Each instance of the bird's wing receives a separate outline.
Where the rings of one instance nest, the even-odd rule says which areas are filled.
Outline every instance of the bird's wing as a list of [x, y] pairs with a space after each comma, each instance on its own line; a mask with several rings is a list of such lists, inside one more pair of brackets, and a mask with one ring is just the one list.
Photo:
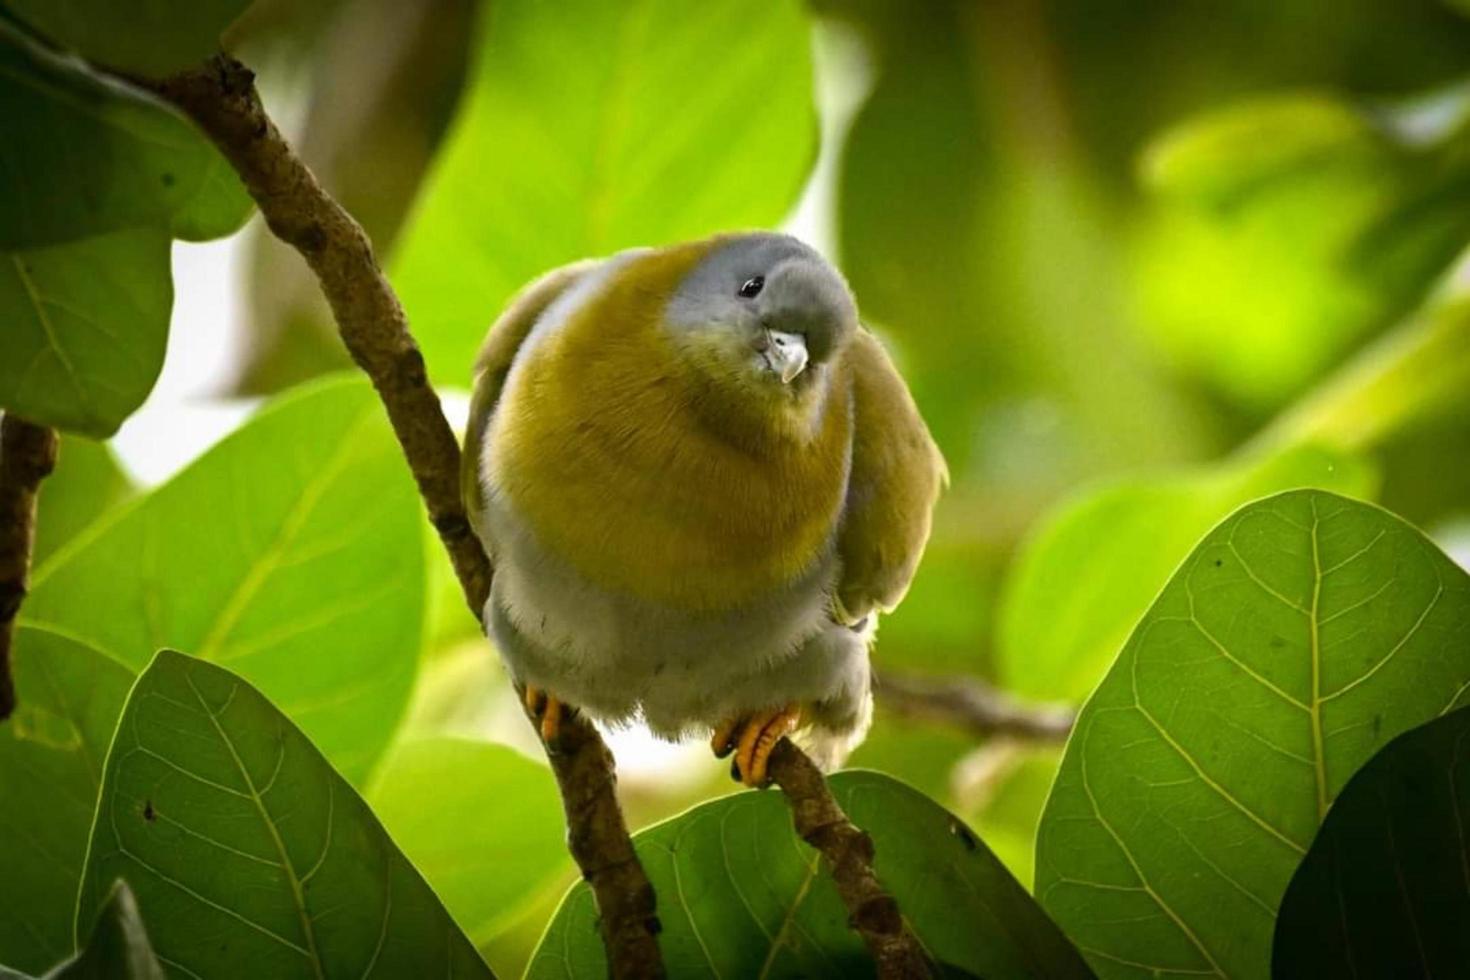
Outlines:
[[479, 474], [481, 446], [511, 366], [520, 347], [542, 315], [553, 302], [590, 270], [600, 264], [600, 260], [587, 260], [561, 267], [544, 275], [521, 290], [512, 300], [493, 325], [476, 360], [474, 384], [460, 470], [461, 493], [471, 524], [478, 532], [482, 526], [483, 502]]
[[853, 389], [854, 433], [851, 477], [837, 544], [841, 565], [833, 612], [841, 623], [858, 624], [875, 609], [886, 611], [896, 606], [907, 590], [930, 533], [932, 510], [942, 487], [949, 481], [946, 466], [904, 382], [878, 340], [865, 329], [859, 329], [849, 350]]

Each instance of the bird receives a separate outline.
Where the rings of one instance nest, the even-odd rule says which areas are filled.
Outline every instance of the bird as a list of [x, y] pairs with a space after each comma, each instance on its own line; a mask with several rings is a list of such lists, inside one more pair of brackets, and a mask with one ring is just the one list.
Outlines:
[[496, 570], [484, 611], [486, 630], [551, 748], [567, 712], [581, 711], [611, 727], [640, 722], [666, 740], [707, 734], [718, 759], [733, 755], [731, 777], [752, 788], [769, 784], [769, 754], [790, 734], [825, 770], [838, 766], [865, 735], [873, 716], [870, 654], [879, 615], [893, 610], [905, 595], [930, 535], [933, 509], [948, 478], [945, 463], [901, 375], [878, 338], [860, 322], [854, 296], [841, 274], [819, 253], [791, 235], [744, 231], [655, 248], [637, 248], [557, 268], [523, 288], [492, 325], [477, 361], [460, 478], [466, 511]]

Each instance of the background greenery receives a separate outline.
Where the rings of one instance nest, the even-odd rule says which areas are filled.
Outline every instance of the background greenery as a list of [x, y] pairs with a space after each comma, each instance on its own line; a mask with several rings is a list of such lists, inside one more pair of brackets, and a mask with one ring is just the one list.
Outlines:
[[[218, 37], [259, 71], [268, 104], [321, 178], [372, 233], [439, 385], [462, 388], [481, 334], [511, 290], [548, 267], [583, 256], [738, 227], [789, 227], [832, 254], [905, 372], [955, 475], [912, 595], [881, 630], [878, 670], [983, 676], [1028, 699], [1089, 704], [1066, 751], [970, 735], [882, 710], [867, 742], [834, 787], [879, 841], [879, 865], [931, 952], [958, 969], [989, 975], [1083, 971], [1123, 977], [1163, 968], [1252, 977], [1364, 946], [1311, 921], [1338, 837], [1406, 814], [1376, 811], [1352, 776], [1396, 736], [1460, 705], [1470, 677], [1470, 613], [1463, 571], [1470, 549], [1470, 314], [1461, 255], [1470, 238], [1470, 21], [1457, 3], [1002, 0], [986, 2], [363, 0], [125, 4], [0, 2], [0, 407], [65, 430], [60, 470], [43, 487], [34, 591], [21, 613], [16, 670], [22, 708], [0, 738], [0, 963], [37, 975], [91, 941], [135, 944], [133, 894], [163, 967], [220, 975], [243, 954], [307, 976], [435, 957], [478, 971], [471, 943], [499, 975], [584, 975], [600, 962], [586, 890], [574, 891], [551, 778], [431, 536], [372, 390], [349, 376], [325, 309], [300, 261], [266, 234], [224, 161], [186, 122], [109, 71], [156, 76], [196, 63]], [[624, 797], [664, 909], [665, 949], [680, 975], [844, 971], [858, 951], [808, 852], [790, 840], [779, 799], [730, 793], [723, 766], [694, 753], [624, 767]], [[274, 395], [244, 426], [161, 487], [137, 487], [103, 441], [149, 396], [175, 332], [171, 241], [219, 238], [245, 228], [246, 330], [234, 379], [217, 396]], [[1459, 780], [1458, 736], [1431, 724], [1361, 771], [1379, 783], [1443, 769]], [[1362, 913], [1375, 950], [1403, 951], [1408, 932]], [[1450, 796], [1426, 802], [1442, 841]], [[1433, 880], [1423, 895], [1458, 895], [1459, 883]]]

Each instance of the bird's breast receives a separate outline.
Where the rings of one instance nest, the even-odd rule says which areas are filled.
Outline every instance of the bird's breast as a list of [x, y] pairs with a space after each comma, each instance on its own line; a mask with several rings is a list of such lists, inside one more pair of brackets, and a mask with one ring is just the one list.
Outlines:
[[576, 338], [570, 333], [543, 341], [510, 375], [487, 440], [485, 466], [493, 494], [540, 543], [590, 583], [607, 590], [678, 609], [717, 612], [739, 608], [797, 580], [829, 556], [848, 478], [852, 419], [845, 403], [824, 412], [809, 440], [776, 441], [757, 450], [732, 444], [700, 423], [669, 363], [633, 341], [569, 351]]

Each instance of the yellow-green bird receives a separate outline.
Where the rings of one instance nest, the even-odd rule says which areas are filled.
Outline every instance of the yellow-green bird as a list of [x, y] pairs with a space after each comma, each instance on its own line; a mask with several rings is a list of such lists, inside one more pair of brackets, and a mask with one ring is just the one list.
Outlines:
[[907, 590], [930, 532], [932, 510], [946, 477], [944, 463], [900, 375], [878, 342], [861, 324], [846, 281], [820, 254], [790, 236], [749, 232], [656, 249], [637, 249], [555, 270], [526, 288], [493, 325], [479, 359], [467, 436], [463, 488], [470, 515], [497, 569], [484, 617], [488, 633], [542, 719], [542, 736], [553, 741], [565, 705], [614, 724], [640, 719], [668, 739], [712, 731], [716, 755], [736, 754], [732, 774], [754, 787], [767, 783], [767, 756], [781, 736], [795, 732], [822, 765], [837, 765], [865, 734], [872, 712], [869, 652], [878, 612], [892, 610]]

